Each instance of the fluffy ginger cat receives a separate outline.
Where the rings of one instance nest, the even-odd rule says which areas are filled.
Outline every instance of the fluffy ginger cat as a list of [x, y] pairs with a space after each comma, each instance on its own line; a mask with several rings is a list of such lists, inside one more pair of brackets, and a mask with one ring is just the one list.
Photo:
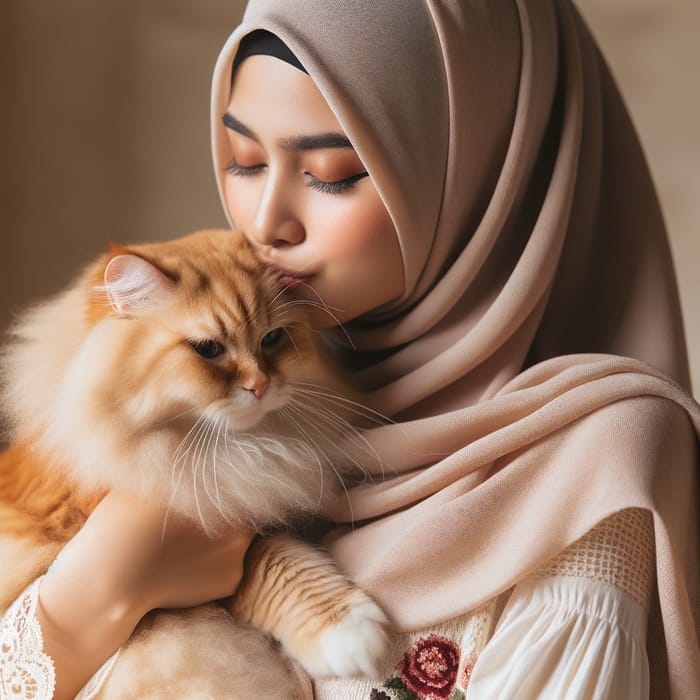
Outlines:
[[[109, 489], [127, 490], [187, 516], [211, 533], [227, 523], [263, 531], [287, 525], [301, 514], [318, 514], [340, 480], [334, 464], [351, 466], [360, 435], [350, 425], [359, 411], [324, 356], [318, 335], [309, 327], [305, 306], [280, 286], [272, 271], [261, 267], [241, 234], [210, 229], [168, 242], [113, 248], [61, 294], [27, 312], [16, 325], [4, 355], [3, 405], [12, 433], [11, 447], [0, 456], [0, 612], [4, 611], [28, 583], [43, 573]], [[313, 675], [372, 675], [387, 646], [386, 616], [366, 594], [344, 578], [323, 552], [285, 534], [258, 537], [248, 554], [243, 582], [231, 602], [183, 611], [150, 613], [121, 653], [100, 698], [297, 698], [300, 677], [261, 632], [275, 636], [284, 651]]]

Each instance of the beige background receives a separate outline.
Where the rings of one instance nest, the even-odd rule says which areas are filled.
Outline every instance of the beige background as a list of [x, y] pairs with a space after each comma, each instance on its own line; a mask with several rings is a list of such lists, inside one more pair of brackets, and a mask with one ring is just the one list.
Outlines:
[[[2, 144], [0, 176], [0, 329], [23, 303], [57, 289], [109, 239], [123, 242], [176, 236], [200, 227], [223, 224], [210, 167], [208, 140], [208, 95], [210, 74], [216, 52], [239, 18], [243, 0], [60, 0], [0, 0], [0, 78], [3, 89], [0, 129]], [[669, 225], [681, 286], [695, 386], [700, 386], [700, 278], [695, 269], [700, 252], [700, 134], [700, 82], [696, 74], [700, 65], [700, 2], [696, 0], [578, 0], [578, 4], [595, 31], [626, 96], [650, 160]]]

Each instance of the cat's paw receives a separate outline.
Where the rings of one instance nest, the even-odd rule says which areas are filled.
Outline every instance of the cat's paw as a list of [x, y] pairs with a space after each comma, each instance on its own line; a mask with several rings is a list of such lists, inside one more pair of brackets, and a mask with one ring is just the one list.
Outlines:
[[380, 608], [370, 598], [365, 598], [355, 606], [334, 626], [325, 630], [320, 637], [317, 657], [308, 669], [315, 677], [332, 676], [351, 677], [355, 676], [378, 677], [380, 665], [388, 651], [389, 639], [387, 632], [388, 620]]

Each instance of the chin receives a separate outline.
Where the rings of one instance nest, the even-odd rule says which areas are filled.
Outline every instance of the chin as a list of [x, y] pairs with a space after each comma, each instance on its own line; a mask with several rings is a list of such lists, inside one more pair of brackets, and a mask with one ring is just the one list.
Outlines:
[[252, 432], [262, 421], [269, 412], [263, 411], [256, 411], [254, 412], [247, 412], [244, 415], [238, 412], [232, 412], [225, 415], [232, 433], [248, 432]]
[[246, 401], [244, 406], [231, 403], [219, 409], [218, 415], [225, 419], [230, 430], [235, 433], [247, 431], [251, 432], [265, 420], [271, 414], [284, 407], [286, 399], [275, 391], [273, 395], [266, 396], [261, 400], [250, 402]]

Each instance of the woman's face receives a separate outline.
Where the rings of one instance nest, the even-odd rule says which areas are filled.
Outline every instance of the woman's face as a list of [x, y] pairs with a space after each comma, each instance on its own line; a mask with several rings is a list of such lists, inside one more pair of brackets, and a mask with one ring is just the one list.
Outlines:
[[301, 297], [319, 307], [313, 310], [314, 326], [324, 328], [349, 320], [397, 298], [403, 291], [403, 263], [395, 228], [367, 172], [321, 94], [309, 75], [282, 61], [262, 54], [246, 58], [236, 70], [229, 106], [223, 120], [229, 134], [230, 161], [225, 174], [225, 200], [231, 218], [254, 246], [261, 260], [279, 269], [283, 282], [297, 287]]

